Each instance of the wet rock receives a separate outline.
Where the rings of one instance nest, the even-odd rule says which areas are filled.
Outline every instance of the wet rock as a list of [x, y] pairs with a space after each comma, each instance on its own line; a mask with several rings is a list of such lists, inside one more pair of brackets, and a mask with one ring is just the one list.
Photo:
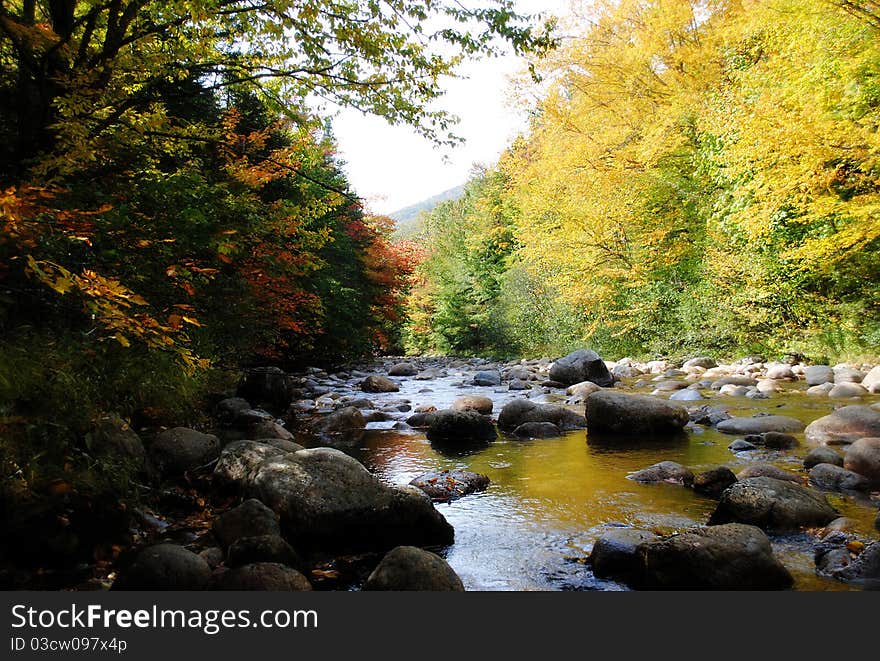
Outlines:
[[530, 384], [524, 381], [518, 379], [514, 379], [509, 382], [508, 386], [508, 390], [513, 391], [520, 391], [532, 389], [531, 388]]
[[856, 556], [843, 546], [817, 554], [817, 568], [819, 572], [840, 581], [854, 584], [871, 589], [880, 588], [880, 542], [874, 542], [866, 545]]
[[699, 401], [705, 399], [701, 393], [697, 390], [688, 388], [688, 389], [679, 390], [675, 392], [669, 397], [670, 401]]
[[213, 473], [220, 483], [229, 484], [245, 483], [251, 480], [261, 464], [268, 459], [284, 455], [286, 451], [269, 443], [248, 440], [229, 443], [222, 451], [219, 460]]
[[215, 416], [221, 424], [227, 425], [231, 425], [235, 423], [239, 415], [252, 408], [248, 401], [240, 397], [233, 397], [221, 400], [215, 407]]
[[251, 439], [276, 439], [288, 441], [293, 441], [294, 437], [291, 432], [273, 420], [264, 420], [252, 425], [247, 429], [248, 435]]
[[461, 580], [447, 562], [435, 554], [412, 546], [400, 546], [389, 551], [368, 578], [363, 587], [365, 591], [391, 590], [396, 591], [465, 591]]
[[225, 554], [221, 548], [217, 547], [209, 547], [199, 552], [199, 556], [203, 558], [211, 569], [215, 569], [223, 563]]
[[350, 399], [346, 398], [340, 401], [341, 407], [352, 407], [363, 410], [371, 410], [376, 408], [373, 402], [366, 398], [354, 398]]
[[694, 473], [677, 462], [668, 461], [664, 461], [655, 464], [649, 467], [635, 472], [627, 476], [631, 480], [642, 483], [656, 483], [663, 482], [679, 484], [690, 488], [694, 481]]
[[809, 477], [810, 483], [818, 489], [829, 491], [866, 491], [870, 489], [871, 484], [864, 476], [833, 464], [819, 463], [810, 470]]
[[755, 525], [765, 530], [782, 532], [796, 531], [802, 528], [824, 526], [839, 515], [828, 503], [824, 495], [798, 484], [769, 477], [754, 477], [737, 482], [722, 493], [719, 503], [708, 522], [713, 525], [735, 522]]
[[826, 446], [820, 446], [810, 451], [803, 461], [804, 467], [808, 470], [819, 464], [830, 464], [843, 467], [843, 457], [832, 449]]
[[801, 421], [787, 416], [775, 415], [761, 415], [752, 417], [733, 417], [718, 423], [716, 429], [720, 432], [728, 434], [740, 434], [744, 435], [757, 434], [764, 434], [771, 431], [784, 433], [799, 432], [804, 429], [804, 425]]
[[434, 507], [429, 497], [415, 487], [389, 487], [382, 483], [356, 460], [337, 450], [326, 448], [316, 448], [267, 460], [260, 466], [246, 490], [279, 514], [284, 537], [296, 540], [298, 547], [331, 550], [361, 550], [391, 547], [407, 543], [419, 545], [445, 545], [453, 542], [453, 529]]
[[432, 500], [444, 502], [453, 500], [469, 494], [485, 490], [490, 484], [489, 476], [463, 470], [457, 470], [431, 471], [427, 472], [413, 479], [409, 484], [425, 492]]
[[227, 556], [227, 566], [232, 568], [254, 563], [263, 562], [277, 563], [298, 569], [302, 568], [304, 564], [301, 558], [291, 545], [278, 534], [266, 534], [257, 536], [241, 537], [230, 545]]
[[202, 590], [207, 586], [211, 575], [211, 569], [204, 558], [178, 545], [165, 543], [148, 547], [140, 551], [131, 565], [113, 585], [113, 590]]
[[691, 529], [677, 535], [641, 543], [639, 550], [643, 565], [641, 587], [657, 588], [744, 589], [787, 589], [793, 584], [792, 576], [773, 554], [769, 539], [763, 531], [753, 525], [730, 524]]
[[555, 424], [548, 422], [526, 422], [516, 427], [512, 433], [517, 438], [529, 439], [552, 438], [558, 437], [562, 435], [562, 431]]
[[522, 424], [530, 422], [548, 422], [553, 424], [562, 431], [586, 428], [586, 421], [584, 417], [564, 407], [550, 404], [540, 404], [524, 398], [520, 398], [511, 401], [503, 407], [498, 419], [498, 425], [501, 430], [510, 433]]
[[659, 436], [679, 433], [689, 421], [689, 414], [683, 407], [653, 397], [616, 392], [605, 390], [590, 395], [586, 403], [586, 419], [589, 432], [596, 432], [613, 435], [643, 434], [651, 436]]
[[595, 351], [582, 349], [573, 352], [555, 361], [550, 369], [549, 378], [566, 386], [588, 381], [603, 387], [609, 387], [613, 385], [613, 378], [603, 360]]
[[426, 428], [430, 426], [436, 416], [436, 412], [419, 412], [414, 414], [406, 419], [406, 424], [414, 428]]
[[310, 591], [312, 588], [307, 578], [295, 569], [275, 562], [257, 562], [233, 568], [223, 574], [218, 581], [216, 589], [226, 591]]
[[293, 398], [293, 385], [290, 379], [279, 367], [257, 367], [245, 372], [237, 388], [237, 395], [251, 403], [258, 405], [264, 405], [271, 410], [286, 410]]
[[850, 382], [842, 382], [834, 385], [828, 393], [828, 398], [845, 398], [860, 397], [866, 395], [868, 391], [858, 383]]
[[831, 445], [852, 443], [861, 438], [870, 437], [880, 437], [880, 412], [868, 406], [858, 405], [849, 405], [841, 408], [826, 416], [819, 418], [808, 425], [805, 431], [806, 440], [815, 444]]
[[742, 480], [758, 477], [767, 477], [790, 482], [797, 484], [802, 484], [802, 480], [799, 475], [767, 463], [756, 463], [748, 466], [742, 470], [737, 475], [737, 479]]
[[451, 410], [458, 411], [471, 410], [486, 415], [491, 413], [493, 408], [493, 403], [490, 398], [481, 396], [463, 396], [455, 399], [451, 406]]
[[129, 424], [118, 416], [112, 415], [100, 417], [92, 433], [87, 448], [96, 456], [125, 464], [138, 471], [144, 470], [146, 466], [146, 451], [140, 438], [134, 431]]
[[795, 448], [799, 446], [799, 442], [797, 438], [789, 434], [773, 431], [758, 435], [748, 435], [745, 440], [766, 448], [778, 450], [786, 450]]
[[737, 439], [728, 445], [728, 449], [733, 452], [740, 452], [756, 450], [757, 446], [752, 443], [747, 441], [743, 439]]
[[150, 447], [149, 453], [152, 464], [163, 476], [176, 476], [210, 463], [218, 458], [220, 454], [220, 441], [216, 436], [181, 427], [178, 427], [160, 432]]
[[589, 558], [594, 575], [599, 578], [608, 578], [631, 584], [640, 582], [643, 565], [637, 547], [658, 537], [653, 532], [635, 529], [621, 528], [607, 531], [595, 542]]
[[397, 384], [387, 377], [375, 375], [371, 375], [366, 378], [359, 384], [362, 391], [370, 393], [377, 393], [398, 392], [399, 388]]
[[689, 411], [690, 420], [696, 424], [707, 426], [713, 426], [724, 420], [730, 419], [731, 417], [726, 408], [718, 406], [711, 406], [705, 405]]
[[585, 381], [569, 386], [566, 390], [567, 395], [578, 399], [585, 400], [589, 395], [602, 389], [602, 387], [590, 381]]
[[805, 379], [808, 386], [816, 386], [835, 381], [834, 380], [834, 373], [830, 366], [824, 365], [814, 365], [810, 366], [807, 366], [804, 370]]
[[870, 437], [859, 439], [846, 448], [844, 459], [844, 467], [865, 477], [872, 483], [880, 483], [880, 437]]
[[487, 370], [483, 371], [480, 371], [475, 374], [473, 380], [474, 385], [481, 386], [497, 386], [501, 384], [501, 374], [496, 370]]
[[692, 487], [695, 492], [712, 498], [718, 498], [728, 487], [737, 482], [737, 477], [727, 466], [720, 466], [698, 474], [694, 478]]
[[212, 525], [212, 534], [223, 549], [227, 549], [236, 541], [241, 538], [268, 535], [280, 535], [280, 529], [277, 514], [257, 499], [248, 499], [238, 506], [227, 511], [216, 518]]
[[414, 364], [406, 362], [394, 364], [388, 371], [388, 376], [407, 377], [415, 376], [420, 372]]
[[426, 434], [429, 440], [445, 442], [492, 441], [498, 436], [491, 419], [473, 410], [444, 410], [433, 414]]
[[359, 409], [353, 406], [348, 406], [337, 410], [323, 417], [317, 424], [315, 428], [318, 433], [325, 434], [340, 434], [354, 430], [361, 430], [365, 428], [367, 422], [364, 416]]

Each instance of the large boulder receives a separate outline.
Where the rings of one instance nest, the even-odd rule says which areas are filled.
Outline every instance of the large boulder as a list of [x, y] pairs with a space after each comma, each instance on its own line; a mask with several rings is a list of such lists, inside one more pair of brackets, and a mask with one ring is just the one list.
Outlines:
[[376, 393], [399, 392], [399, 386], [393, 381], [387, 377], [376, 375], [372, 375], [367, 377], [359, 384], [362, 391], [370, 393]]
[[861, 383], [861, 384], [869, 393], [880, 393], [880, 365], [877, 365], [870, 370], [865, 376]]
[[639, 546], [644, 543], [657, 538], [656, 534], [650, 531], [627, 528], [620, 528], [611, 530], [603, 534], [594, 544], [589, 559], [594, 575], [599, 578], [610, 578], [631, 584], [638, 583], [641, 577], [642, 569], [642, 561], [638, 551]]
[[289, 405], [293, 397], [293, 386], [290, 379], [279, 367], [258, 367], [246, 371], [238, 385], [237, 396], [257, 405], [267, 406], [270, 410], [285, 410]]
[[476, 373], [473, 379], [474, 385], [481, 386], [497, 386], [501, 384], [501, 373], [497, 370], [484, 370]]
[[847, 537], [842, 537], [831, 544], [820, 546], [816, 554], [817, 572], [843, 582], [855, 584], [864, 588], [876, 590], [880, 587], [880, 542], [876, 541], [867, 545], [856, 555], [847, 548]]
[[432, 500], [444, 502], [453, 500], [472, 493], [485, 490], [490, 483], [489, 476], [464, 470], [456, 469], [457, 470], [430, 471], [416, 477], [409, 484], [425, 492]]
[[394, 364], [388, 371], [388, 376], [407, 377], [415, 376], [418, 374], [419, 370], [414, 364], [406, 362]]
[[435, 554], [413, 546], [400, 546], [389, 551], [368, 578], [363, 587], [367, 591], [464, 591], [463, 583], [447, 562]]
[[426, 434], [429, 440], [444, 443], [455, 443], [460, 442], [464, 444], [476, 441], [492, 441], [498, 436], [491, 419], [473, 410], [467, 409], [465, 410], [445, 410], [436, 412], [430, 421]]
[[614, 380], [602, 358], [595, 351], [581, 349], [573, 352], [555, 361], [551, 367], [549, 373], [550, 379], [568, 386], [585, 381], [589, 381], [603, 387], [613, 386]]
[[634, 472], [627, 476], [630, 480], [641, 483], [664, 483], [678, 484], [689, 487], [694, 483], [694, 475], [692, 471], [676, 462], [670, 461], [662, 461], [644, 469]]
[[482, 396], [462, 396], [455, 399], [450, 408], [455, 411], [472, 410], [485, 415], [491, 414], [493, 407], [493, 403], [490, 398]]
[[730, 434], [756, 435], [771, 432], [787, 433], [798, 432], [804, 430], [804, 424], [795, 418], [779, 415], [760, 415], [751, 417], [735, 417], [719, 422], [716, 427], [719, 432]]
[[843, 457], [829, 447], [825, 446], [820, 446], [811, 450], [803, 460], [804, 468], [808, 470], [819, 464], [830, 464], [841, 467], [843, 466]]
[[523, 439], [555, 438], [561, 436], [563, 432], [555, 424], [548, 422], [526, 422], [514, 428], [512, 435], [518, 438]]
[[295, 569], [275, 562], [256, 562], [231, 569], [223, 574], [217, 584], [217, 589], [227, 591], [310, 591], [312, 588], [307, 578]]
[[675, 535], [642, 543], [639, 548], [642, 564], [642, 573], [639, 587], [658, 588], [738, 589], [785, 589], [791, 587], [793, 579], [789, 572], [773, 554], [770, 541], [762, 530], [752, 525], [730, 524], [691, 529]]
[[811, 469], [809, 475], [810, 483], [819, 489], [829, 491], [866, 491], [870, 489], [871, 484], [869, 480], [860, 474], [832, 464], [820, 463]]
[[880, 412], [868, 406], [860, 405], [850, 405], [838, 409], [833, 412], [810, 423], [805, 430], [806, 439], [811, 443], [825, 445], [836, 445], [852, 443], [861, 438], [870, 437], [880, 437]]
[[689, 421], [688, 411], [684, 407], [650, 396], [629, 394], [607, 390], [590, 394], [586, 402], [586, 417], [588, 432], [615, 435], [636, 435], [659, 436], [679, 433]]
[[847, 447], [844, 458], [844, 467], [863, 476], [873, 483], [880, 483], [880, 437], [869, 437], [860, 439]]
[[511, 401], [503, 407], [498, 419], [498, 425], [501, 430], [510, 433], [525, 423], [534, 422], [548, 422], [553, 424], [561, 430], [581, 429], [587, 426], [584, 417], [564, 407], [550, 404], [540, 404], [524, 398], [519, 398]]
[[162, 543], [145, 548], [139, 552], [130, 566], [113, 585], [114, 590], [202, 590], [208, 585], [211, 575], [211, 569], [205, 560], [200, 556], [178, 545], [167, 543]]
[[831, 367], [826, 365], [813, 365], [805, 368], [804, 373], [805, 379], [808, 386], [815, 386], [827, 383], [833, 383], [834, 379], [834, 373]]
[[208, 464], [218, 459], [221, 449], [219, 440], [216, 436], [181, 427], [163, 431], [157, 435], [149, 450], [151, 462], [158, 472], [165, 476], [177, 476], [194, 469]]
[[692, 487], [695, 492], [712, 498], [719, 498], [728, 487], [737, 482], [737, 476], [727, 466], [720, 466], [700, 473], [695, 476], [693, 482]]
[[330, 413], [320, 419], [316, 426], [316, 432], [323, 434], [343, 434], [357, 430], [361, 430], [365, 428], [366, 424], [366, 419], [359, 409], [353, 406], [346, 406]]
[[221, 484], [240, 485], [250, 482], [257, 470], [267, 459], [284, 455], [288, 452], [268, 442], [263, 442], [246, 440], [233, 442], [224, 447], [214, 471], [214, 475]]
[[301, 548], [344, 550], [380, 549], [408, 543], [416, 545], [445, 545], [453, 542], [453, 529], [435, 508], [427, 495], [414, 487], [392, 487], [384, 484], [355, 459], [337, 450], [329, 448], [317, 448], [268, 459], [259, 466], [245, 490], [279, 514], [282, 531]]
[[265, 535], [279, 535], [280, 531], [277, 514], [257, 499], [248, 499], [238, 506], [227, 511], [219, 516], [213, 521], [212, 528], [213, 535], [223, 549], [227, 549], [236, 541], [241, 538]]
[[769, 531], [788, 532], [810, 527], [821, 527], [838, 517], [838, 513], [831, 507], [823, 494], [794, 483], [769, 477], [753, 477], [735, 483], [722, 494], [717, 507], [711, 516], [709, 523], [714, 525], [735, 522], [753, 525]]
[[798, 484], [802, 483], [801, 476], [797, 474], [769, 463], [757, 462], [749, 465], [742, 469], [737, 475], [738, 480], [743, 480], [758, 477], [769, 477]]

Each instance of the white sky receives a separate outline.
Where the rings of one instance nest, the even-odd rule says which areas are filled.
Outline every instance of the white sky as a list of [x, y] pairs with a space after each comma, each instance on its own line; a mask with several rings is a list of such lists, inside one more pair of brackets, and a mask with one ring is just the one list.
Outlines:
[[[438, 105], [462, 119], [452, 131], [466, 140], [462, 145], [452, 148], [438, 148], [409, 127], [389, 126], [385, 120], [352, 110], [342, 110], [333, 122], [334, 132], [349, 180], [356, 193], [366, 200], [367, 210], [373, 213], [388, 213], [423, 200], [465, 182], [474, 163], [493, 164], [504, 149], [526, 126], [525, 113], [509, 104], [509, 77], [524, 69], [525, 63], [520, 58], [510, 55], [465, 64], [460, 72], [468, 78], [451, 80], [446, 84], [446, 93]], [[518, 0], [517, 7], [521, 13], [548, 12], [557, 15], [564, 14], [571, 0]]]

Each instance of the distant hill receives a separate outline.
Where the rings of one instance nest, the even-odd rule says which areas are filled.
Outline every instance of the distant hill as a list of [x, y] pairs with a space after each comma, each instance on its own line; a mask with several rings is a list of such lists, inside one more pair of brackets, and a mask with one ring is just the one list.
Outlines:
[[443, 202], [458, 199], [464, 192], [464, 183], [417, 203], [387, 214], [391, 218], [396, 222], [397, 228], [396, 233], [400, 236], [411, 236], [417, 234], [420, 228], [420, 217], [422, 213], [430, 211]]

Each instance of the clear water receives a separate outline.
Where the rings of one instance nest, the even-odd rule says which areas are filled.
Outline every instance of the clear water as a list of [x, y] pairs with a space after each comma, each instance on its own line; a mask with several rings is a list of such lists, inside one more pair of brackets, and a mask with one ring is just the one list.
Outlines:
[[[667, 532], [705, 523], [716, 502], [681, 486], [669, 484], [646, 485], [627, 480], [627, 474], [663, 460], [677, 461], [697, 472], [725, 464], [735, 472], [756, 461], [767, 461], [793, 471], [802, 471], [802, 459], [810, 449], [802, 442], [801, 448], [787, 453], [753, 452], [736, 455], [726, 448], [735, 437], [701, 427], [677, 440], [618, 449], [592, 444], [585, 431], [571, 432], [559, 438], [523, 441], [500, 436], [492, 445], [466, 453], [452, 454], [432, 446], [423, 433], [368, 429], [359, 446], [347, 450], [388, 483], [405, 484], [424, 471], [459, 468], [489, 475], [492, 484], [485, 492], [436, 506], [455, 528], [455, 543], [443, 553], [470, 590], [511, 590], [624, 589], [621, 585], [596, 579], [584, 562], [595, 540], [609, 527], [625, 525]], [[505, 401], [522, 394], [499, 389], [463, 386], [461, 375], [428, 381], [403, 380], [400, 393], [368, 396], [378, 405], [403, 401], [445, 408], [461, 394], [485, 394], [495, 400], [495, 416]], [[751, 415], [759, 410], [788, 415], [809, 422], [831, 411], [836, 403], [826, 398], [814, 399], [797, 392], [755, 401], [742, 398], [716, 398], [703, 403], [728, 405], [733, 415]], [[848, 586], [815, 576], [810, 535], [802, 534], [772, 539], [776, 553], [796, 578], [796, 590], [841, 590]], [[828, 493], [829, 500], [843, 515], [857, 519], [857, 531], [869, 537], [877, 537], [873, 525], [877, 505], [868, 499]], [[582, 412], [581, 405], [570, 408]]]

